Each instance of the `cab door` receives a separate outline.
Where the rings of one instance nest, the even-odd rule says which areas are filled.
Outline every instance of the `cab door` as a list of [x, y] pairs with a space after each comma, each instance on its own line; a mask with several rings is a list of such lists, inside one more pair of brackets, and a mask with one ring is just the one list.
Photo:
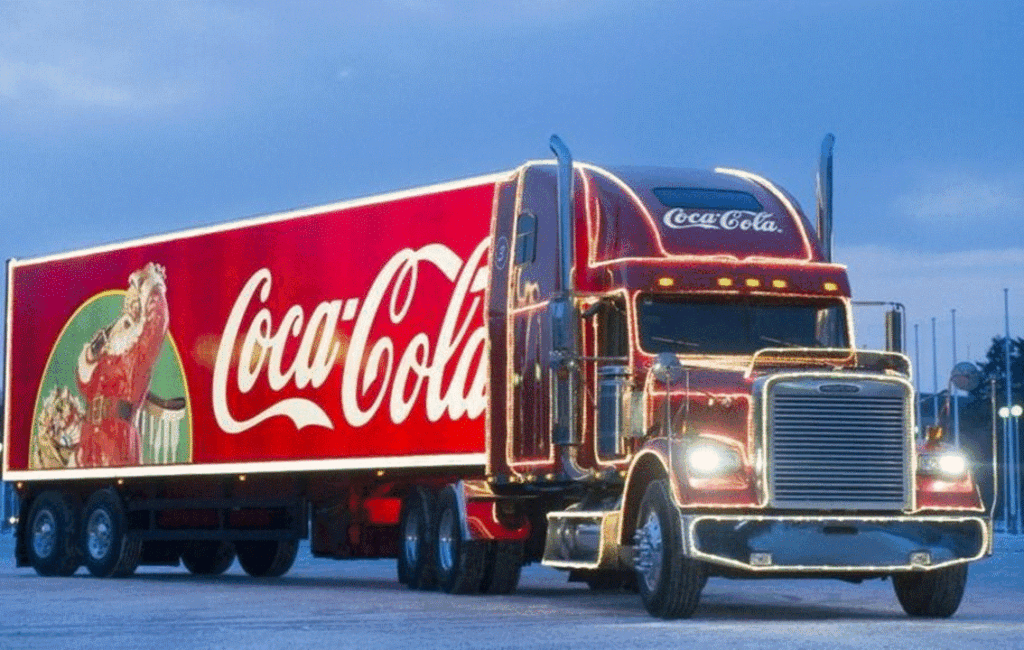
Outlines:
[[509, 464], [518, 471], [530, 473], [553, 471], [554, 462], [551, 441], [551, 383], [550, 370], [551, 334], [547, 305], [554, 288], [557, 254], [556, 180], [553, 165], [539, 165], [526, 168], [521, 178], [516, 210], [514, 255], [509, 287], [510, 300], [511, 346], [510, 428], [507, 448]]

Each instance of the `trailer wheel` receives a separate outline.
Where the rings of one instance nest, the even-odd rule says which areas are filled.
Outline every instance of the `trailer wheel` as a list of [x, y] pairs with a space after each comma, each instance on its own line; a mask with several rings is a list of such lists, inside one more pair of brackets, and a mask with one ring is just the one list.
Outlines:
[[30, 509], [26, 533], [28, 537], [27, 550], [31, 565], [40, 576], [71, 576], [80, 565], [80, 555], [76, 544], [77, 538], [77, 514], [76, 509], [68, 496], [58, 491], [45, 491], [35, 498]]
[[911, 616], [920, 617], [946, 618], [952, 616], [957, 610], [964, 594], [968, 572], [968, 564], [960, 564], [947, 567], [919, 572], [893, 574], [892, 581], [897, 598], [906, 613]]
[[706, 569], [701, 563], [686, 557], [683, 552], [682, 527], [678, 511], [671, 499], [667, 480], [663, 479], [651, 482], [641, 502], [635, 536], [636, 566], [639, 590], [646, 609], [653, 616], [668, 619], [690, 617], [696, 609], [707, 578]]
[[483, 542], [465, 538], [462, 526], [460, 509], [453, 486], [447, 486], [440, 494], [438, 500], [436, 533], [434, 537], [434, 555], [436, 575], [439, 587], [445, 592], [455, 594], [470, 594], [479, 592], [483, 580], [486, 548]]
[[279, 577], [283, 575], [291, 568], [296, 558], [298, 547], [297, 540], [272, 541], [262, 541], [237, 541], [235, 545], [239, 562], [244, 571], [252, 577], [269, 578]]
[[487, 544], [487, 552], [485, 562], [485, 569], [481, 585], [481, 591], [490, 594], [510, 594], [517, 588], [525, 555], [525, 546], [523, 542], [513, 541], [495, 541]]
[[435, 506], [435, 498], [429, 490], [416, 485], [403, 500], [399, 526], [400, 538], [397, 565], [399, 583], [408, 585], [412, 589], [426, 590], [434, 587], [436, 583], [434, 568], [432, 535]]
[[234, 546], [230, 542], [215, 540], [196, 540], [185, 543], [181, 556], [181, 560], [190, 573], [197, 575], [219, 575], [225, 572], [235, 560], [236, 554]]
[[83, 522], [81, 538], [81, 547], [84, 563], [91, 574], [96, 577], [125, 577], [134, 573], [141, 559], [142, 541], [129, 534], [126, 511], [119, 495], [112, 489], [106, 488], [93, 493], [88, 500], [83, 511]]

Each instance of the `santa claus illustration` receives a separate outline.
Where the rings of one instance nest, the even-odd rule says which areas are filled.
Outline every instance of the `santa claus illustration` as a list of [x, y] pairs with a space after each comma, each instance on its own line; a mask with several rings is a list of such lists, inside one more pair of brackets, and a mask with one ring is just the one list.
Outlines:
[[150, 263], [130, 275], [120, 317], [108, 326], [96, 332], [91, 341], [84, 346], [77, 363], [77, 381], [79, 389], [85, 400], [85, 417], [82, 423], [77, 458], [78, 467], [135, 465], [140, 463], [140, 435], [135, 423], [136, 415], [148, 393], [154, 366], [160, 354], [168, 326], [169, 315], [166, 299], [165, 269], [160, 265]]

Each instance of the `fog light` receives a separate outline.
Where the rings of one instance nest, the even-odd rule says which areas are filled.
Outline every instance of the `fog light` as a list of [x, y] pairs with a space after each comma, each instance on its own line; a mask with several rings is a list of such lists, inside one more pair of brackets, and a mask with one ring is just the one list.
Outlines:
[[763, 552], [755, 552], [750, 554], [749, 562], [751, 566], [758, 567], [765, 567], [772, 566], [773, 560], [771, 553]]
[[930, 553], [926, 551], [916, 551], [909, 554], [909, 561], [911, 565], [920, 566], [929, 566], [931, 563]]

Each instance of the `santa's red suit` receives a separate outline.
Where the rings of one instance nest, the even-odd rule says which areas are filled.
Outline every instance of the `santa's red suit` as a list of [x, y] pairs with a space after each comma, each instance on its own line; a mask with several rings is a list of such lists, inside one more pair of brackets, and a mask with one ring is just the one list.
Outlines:
[[81, 467], [138, 465], [141, 460], [139, 431], [135, 425], [135, 418], [148, 392], [154, 366], [161, 351], [168, 324], [168, 313], [162, 269], [149, 263], [145, 268], [132, 274], [122, 316], [109, 327], [100, 331], [86, 347], [79, 359], [78, 386], [86, 401], [86, 414], [81, 430], [81, 441], [77, 461]]

